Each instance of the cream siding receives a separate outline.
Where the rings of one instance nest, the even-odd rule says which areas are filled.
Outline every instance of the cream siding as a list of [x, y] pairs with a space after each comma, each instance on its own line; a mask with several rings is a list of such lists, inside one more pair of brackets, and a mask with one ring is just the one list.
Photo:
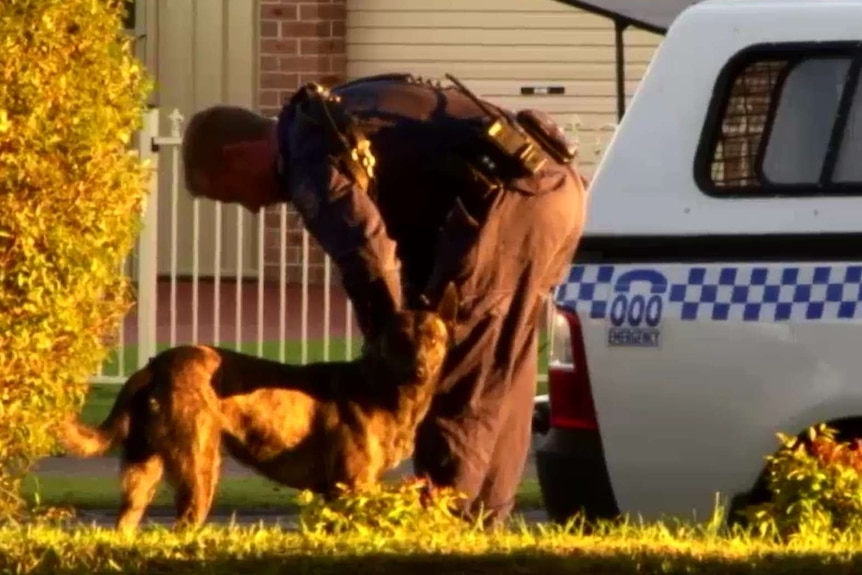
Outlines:
[[[157, 84], [153, 101], [161, 110], [161, 135], [168, 135], [171, 129], [170, 112], [176, 107], [187, 120], [195, 111], [214, 104], [233, 104], [256, 108], [258, 3], [253, 0], [136, 0], [145, 3], [146, 46], [142, 48]], [[183, 187], [181, 177], [177, 177], [178, 193], [172, 198], [173, 179], [175, 175], [171, 147], [164, 147], [159, 158], [159, 228], [158, 274], [169, 274], [171, 270], [172, 212], [177, 214], [177, 274], [192, 275], [195, 243], [198, 251], [198, 275], [211, 277], [216, 272], [217, 234], [216, 204], [207, 200], [201, 200], [199, 212], [199, 234], [196, 243], [193, 231], [193, 203]], [[255, 218], [234, 206], [222, 206], [221, 211], [220, 274], [233, 277], [238, 271], [237, 257], [241, 253], [243, 275], [255, 275], [257, 265], [257, 234]], [[238, 231], [241, 224], [243, 237], [238, 242]]]
[[[476, 92], [502, 105], [515, 108], [532, 107], [550, 112], [582, 144], [579, 163], [587, 175], [592, 172], [600, 151], [610, 137], [610, 127], [616, 120], [616, 101], [614, 27], [609, 20], [551, 0], [347, 0], [347, 70], [349, 78], [387, 72], [404, 71], [427, 77], [442, 77], [444, 73], [451, 73]], [[662, 36], [630, 28], [625, 32], [627, 93], [631, 97]], [[524, 96], [520, 94], [522, 86], [564, 86], [565, 95]]]

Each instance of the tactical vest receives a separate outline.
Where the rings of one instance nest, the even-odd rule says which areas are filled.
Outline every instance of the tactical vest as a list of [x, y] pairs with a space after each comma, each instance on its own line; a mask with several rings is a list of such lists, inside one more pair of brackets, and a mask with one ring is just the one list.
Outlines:
[[[576, 148], [568, 143], [562, 131], [546, 114], [533, 110], [519, 111], [513, 118], [494, 109], [477, 97], [455, 78], [447, 73], [447, 78], [485, 113], [487, 120], [476, 132], [475, 145], [465, 152], [457, 155], [442, 153], [426, 159], [433, 164], [432, 168], [450, 175], [455, 183], [465, 178], [482, 180], [489, 188], [505, 188], [508, 181], [533, 174], [540, 170], [549, 159], [559, 163], [570, 163], [576, 155]], [[325, 130], [327, 151], [332, 161], [359, 186], [374, 197], [374, 171], [375, 159], [369, 141], [363, 133], [361, 122], [348, 111], [337, 96], [316, 83], [307, 83], [295, 93], [288, 103], [294, 106], [298, 120], [311, 122]], [[440, 89], [442, 84], [408, 74], [390, 73], [361, 78], [339, 84], [337, 88], [378, 81], [398, 81], [428, 85]]]

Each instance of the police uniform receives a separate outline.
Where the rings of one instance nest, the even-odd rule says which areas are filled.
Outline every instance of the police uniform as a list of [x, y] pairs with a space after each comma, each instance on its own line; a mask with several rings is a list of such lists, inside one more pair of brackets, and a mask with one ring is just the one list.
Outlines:
[[[533, 173], [505, 168], [482, 137], [495, 113], [511, 120], [514, 115], [477, 99], [456, 86], [443, 87], [400, 74], [361, 79], [334, 87], [328, 95], [332, 108], [311, 105], [313, 86], [286, 103], [279, 117], [280, 175], [286, 199], [294, 203], [306, 226], [338, 268], [365, 338], [373, 338], [381, 327], [376, 320], [401, 305], [416, 306], [425, 295], [433, 304], [450, 281], [458, 287], [460, 308], [454, 340], [431, 412], [418, 430], [414, 459], [417, 474], [429, 477], [436, 485], [451, 485], [469, 494], [466, 513], [480, 504], [498, 520], [510, 513], [529, 450], [532, 407], [537, 371], [536, 326], [545, 300], [574, 257], [586, 214], [583, 182], [568, 162], [546, 161]], [[357, 137], [344, 137], [343, 119], [333, 118], [332, 110], [346, 112], [363, 149], [356, 153]], [[357, 164], [372, 167], [370, 182], [355, 172]], [[341, 134], [334, 136], [331, 127], [337, 124]]]

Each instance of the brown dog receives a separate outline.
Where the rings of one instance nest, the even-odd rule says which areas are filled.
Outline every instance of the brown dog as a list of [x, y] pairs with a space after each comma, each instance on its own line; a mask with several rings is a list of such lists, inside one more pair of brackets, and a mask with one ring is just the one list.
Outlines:
[[382, 474], [412, 455], [416, 428], [428, 411], [450, 341], [450, 322], [454, 319], [457, 306], [454, 287], [449, 286], [436, 311], [403, 311], [393, 315], [381, 337], [355, 361], [288, 365], [209, 346], [180, 346], [161, 352], [124, 384], [107, 419], [94, 429], [73, 418], [66, 423], [61, 439], [70, 453], [82, 457], [101, 455], [117, 444], [121, 447], [122, 500], [116, 527], [121, 530], [136, 529], [165, 471], [174, 488], [178, 528], [201, 525], [208, 515], [219, 476], [221, 443], [234, 458], [276, 482], [299, 489], [306, 489], [332, 496], [339, 482], [356, 489], [378, 482]]

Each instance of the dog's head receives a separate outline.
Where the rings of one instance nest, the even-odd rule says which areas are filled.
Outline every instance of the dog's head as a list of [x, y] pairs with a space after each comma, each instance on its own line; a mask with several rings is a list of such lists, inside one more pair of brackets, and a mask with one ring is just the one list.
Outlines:
[[444, 362], [452, 340], [452, 332], [458, 308], [457, 292], [453, 284], [449, 284], [435, 309], [417, 309], [400, 311], [393, 315], [377, 342], [376, 351], [386, 368], [403, 384], [421, 384], [437, 378]]

